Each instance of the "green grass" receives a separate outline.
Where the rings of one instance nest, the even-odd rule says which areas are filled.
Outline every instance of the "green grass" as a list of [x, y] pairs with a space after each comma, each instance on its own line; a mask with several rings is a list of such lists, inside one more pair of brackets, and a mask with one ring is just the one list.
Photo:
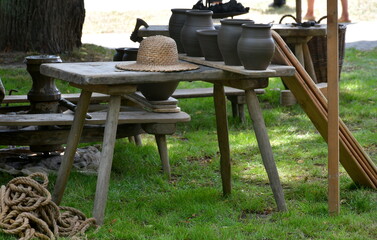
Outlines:
[[[377, 192], [354, 184], [342, 167], [340, 171], [341, 214], [330, 218], [327, 207], [327, 146], [308, 118], [299, 106], [285, 107], [280, 106], [278, 88], [283, 89], [280, 79], [272, 79], [265, 95], [259, 96], [278, 169], [280, 174], [289, 211], [284, 213], [278, 213], [261, 159], [250, 118], [243, 124], [229, 115], [229, 120], [233, 181], [233, 191], [231, 196], [224, 198], [221, 191], [221, 180], [219, 172], [219, 154], [218, 150], [212, 98], [190, 99], [181, 99], [179, 106], [192, 116], [192, 121], [178, 126], [177, 132], [167, 138], [173, 177], [169, 182], [162, 173], [156, 145], [153, 136], [143, 135], [143, 147], [138, 147], [130, 143], [125, 139], [117, 140], [115, 150], [105, 222], [101, 228], [88, 230], [87, 239], [164, 239], [332, 239], [377, 239]], [[363, 52], [347, 48], [340, 84], [340, 116], [376, 164], [377, 157], [377, 78], [377, 50]], [[93, 205], [96, 177], [73, 172], [69, 180], [62, 204], [80, 209], [90, 217]], [[26, 82], [30, 81], [25, 69], [0, 69], [0, 75], [7, 89], [16, 88], [20, 90], [19, 94], [27, 92]], [[6, 184], [13, 176], [1, 173], [0, 178], [1, 184]], [[185, 83], [183, 87], [211, 86], [206, 83]], [[0, 239], [16, 239], [13, 237], [0, 234]], [[73, 89], [65, 88], [57, 81], [63, 93]], [[55, 176], [50, 176], [51, 183], [55, 182]]]

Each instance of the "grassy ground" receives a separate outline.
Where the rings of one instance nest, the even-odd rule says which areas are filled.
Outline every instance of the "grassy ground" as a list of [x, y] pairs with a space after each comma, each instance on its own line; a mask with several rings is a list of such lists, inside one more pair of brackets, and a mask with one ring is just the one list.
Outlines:
[[[233, 180], [233, 194], [225, 199], [221, 193], [221, 181], [219, 171], [219, 157], [214, 119], [213, 100], [209, 98], [180, 100], [180, 107], [191, 115], [193, 121], [178, 126], [176, 134], [168, 137], [168, 143], [173, 175], [173, 179], [169, 182], [162, 173], [156, 146], [152, 136], [143, 135], [143, 146], [139, 147], [128, 143], [126, 139], [118, 140], [116, 144], [105, 223], [100, 229], [91, 229], [87, 234], [87, 239], [255, 239], [377, 239], [377, 192], [354, 185], [345, 171], [341, 168], [341, 215], [330, 218], [327, 212], [327, 146], [299, 106], [285, 107], [279, 105], [279, 89], [283, 88], [280, 79], [272, 79], [265, 95], [259, 96], [289, 210], [286, 214], [277, 212], [266, 174], [264, 170], [250, 119], [244, 124], [229, 116]], [[364, 52], [348, 48], [340, 83], [340, 113], [342, 118], [376, 164], [377, 162], [377, 95], [376, 66], [377, 50]], [[70, 178], [62, 204], [80, 209], [90, 217], [94, 197], [96, 177], [73, 173]], [[15, 88], [20, 90], [19, 94], [25, 94], [30, 87], [30, 79], [24, 68], [4, 68], [0, 68], [0, 75], [7, 89]], [[100, 49], [86, 44], [84, 49], [75, 56], [61, 56], [68, 59], [84, 59]], [[13, 176], [1, 173], [0, 184], [6, 184]], [[78, 91], [56, 81], [62, 92]], [[101, 58], [107, 59], [111, 58], [112, 53], [102, 49]], [[185, 83], [186, 87], [209, 86], [204, 83]], [[16, 239], [0, 233], [0, 239]], [[50, 176], [51, 183], [55, 181], [55, 176]]]
[[[272, 79], [266, 93], [259, 97], [289, 209], [286, 213], [278, 213], [261, 159], [250, 119], [244, 125], [229, 115], [233, 181], [233, 194], [225, 199], [221, 194], [221, 181], [219, 171], [219, 157], [214, 119], [213, 102], [211, 98], [180, 100], [180, 107], [191, 115], [193, 121], [178, 126], [176, 134], [168, 137], [169, 151], [173, 175], [169, 182], [162, 173], [156, 145], [152, 136], [143, 135], [143, 147], [138, 147], [123, 139], [117, 141], [112, 172], [105, 223], [100, 229], [91, 229], [87, 234], [87, 239], [97, 240], [102, 239], [249, 239], [377, 239], [377, 192], [354, 185], [345, 171], [341, 168], [341, 215], [330, 218], [327, 212], [327, 146], [299, 106], [285, 107], [279, 106], [279, 89], [283, 88], [280, 79]], [[377, 50], [365, 52], [347, 49], [340, 85], [340, 116], [377, 165], [377, 95], [376, 66]], [[83, 33], [119, 32], [132, 32], [137, 16], [153, 24], [167, 24], [172, 6], [162, 11], [88, 12]], [[78, 208], [90, 216], [93, 204], [96, 177], [72, 173], [62, 204]], [[7, 58], [0, 54], [0, 76], [7, 89], [18, 89], [20, 94], [25, 94], [31, 86], [31, 81], [22, 64], [20, 68], [14, 67], [14, 63], [20, 65], [24, 56], [33, 53], [25, 53]], [[294, 14], [294, 0], [287, 0], [287, 6], [280, 9], [268, 9], [266, 0], [239, 1], [251, 8], [247, 17], [260, 22], [278, 21], [283, 14]], [[93, 45], [86, 45], [72, 54], [61, 56], [64, 61], [91, 61], [112, 60], [113, 50], [99, 48]], [[368, 1], [349, 1], [351, 18], [355, 22], [375, 19], [376, 0]], [[326, 12], [325, 1], [316, 0], [316, 16], [323, 16]], [[57, 80], [58, 88], [65, 93], [78, 91]], [[5, 184], [15, 176], [0, 173], [0, 184]], [[186, 83], [180, 87], [210, 86], [204, 83]], [[12, 240], [17, 238], [0, 233], [0, 239]], [[55, 182], [55, 176], [50, 176], [51, 183]]]

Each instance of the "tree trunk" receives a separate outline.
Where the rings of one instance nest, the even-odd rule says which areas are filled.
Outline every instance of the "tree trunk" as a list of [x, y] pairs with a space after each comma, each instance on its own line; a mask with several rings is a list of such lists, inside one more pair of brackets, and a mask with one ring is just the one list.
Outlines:
[[60, 53], [73, 50], [73, 48], [81, 46], [82, 29], [85, 16], [84, 0], [0, 0], [0, 51], [36, 51], [41, 53], [52, 54]]

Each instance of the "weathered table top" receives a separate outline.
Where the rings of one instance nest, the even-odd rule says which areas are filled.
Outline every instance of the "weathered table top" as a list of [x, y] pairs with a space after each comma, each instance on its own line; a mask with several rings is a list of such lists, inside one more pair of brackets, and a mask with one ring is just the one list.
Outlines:
[[325, 36], [327, 32], [327, 28], [325, 24], [320, 24], [310, 27], [294, 26], [291, 24], [274, 24], [272, 28], [272, 30], [276, 31], [280, 36], [285, 37], [302, 37]]
[[[307, 27], [295, 26], [289, 23], [290, 24], [275, 24], [272, 26], [272, 30], [274, 30], [279, 33], [282, 37], [293, 36], [325, 36], [327, 31], [326, 26], [325, 24], [319, 24], [315, 26], [311, 27]], [[166, 25], [152, 25], [147, 28], [143, 27], [139, 29], [138, 35], [141, 37], [147, 37], [156, 35], [160, 35], [169, 36], [168, 26]]]
[[[161, 72], [144, 72], [128, 71], [118, 70], [115, 66], [121, 62], [79, 62], [81, 63], [58, 63], [42, 64], [40, 68], [41, 73], [54, 78], [81, 85], [94, 85], [99, 84], [103, 85], [130, 84], [155, 83], [173, 81], [195, 81], [199, 80], [206, 81], [237, 80], [247, 80], [252, 79], [285, 76], [290, 76], [294, 75], [294, 68], [287, 66], [275, 65], [265, 71], [260, 71], [250, 72], [246, 75], [231, 72], [209, 67], [199, 65], [199, 69], [190, 71], [172, 72], [167, 73]], [[134, 63], [131, 61], [129, 62], [122, 62], [123, 63]]]

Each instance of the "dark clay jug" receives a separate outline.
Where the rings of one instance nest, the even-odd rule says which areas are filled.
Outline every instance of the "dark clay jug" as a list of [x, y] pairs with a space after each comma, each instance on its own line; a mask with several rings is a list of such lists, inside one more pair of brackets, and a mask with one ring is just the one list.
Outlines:
[[205, 60], [212, 61], [222, 61], [223, 59], [218, 46], [217, 39], [218, 34], [218, 30], [197, 30], [197, 35], [203, 55], [204, 55]]
[[237, 44], [242, 32], [242, 24], [247, 23], [254, 23], [254, 20], [244, 19], [220, 19], [221, 25], [218, 35], [218, 42], [219, 48], [224, 60], [225, 65], [236, 66], [240, 66], [242, 65], [237, 53]]
[[243, 24], [242, 27], [243, 30], [240, 38], [238, 42], [238, 54], [243, 66], [248, 70], [266, 70], [270, 63], [274, 53], [275, 45], [271, 33], [271, 24]]
[[174, 39], [177, 45], [178, 52], [180, 53], [184, 53], [184, 49], [182, 44], [181, 41], [181, 31], [183, 27], [186, 20], [186, 11], [191, 10], [189, 9], [171, 9], [172, 13], [172, 14], [169, 20], [168, 31], [169, 29], [169, 36]]
[[186, 12], [187, 16], [186, 21], [181, 31], [181, 41], [185, 51], [188, 56], [197, 57], [201, 57], [203, 56], [198, 39], [196, 34], [196, 30], [206, 29], [207, 30], [213, 30], [215, 29], [213, 24], [212, 19], [213, 12], [209, 10], [190, 10]]

